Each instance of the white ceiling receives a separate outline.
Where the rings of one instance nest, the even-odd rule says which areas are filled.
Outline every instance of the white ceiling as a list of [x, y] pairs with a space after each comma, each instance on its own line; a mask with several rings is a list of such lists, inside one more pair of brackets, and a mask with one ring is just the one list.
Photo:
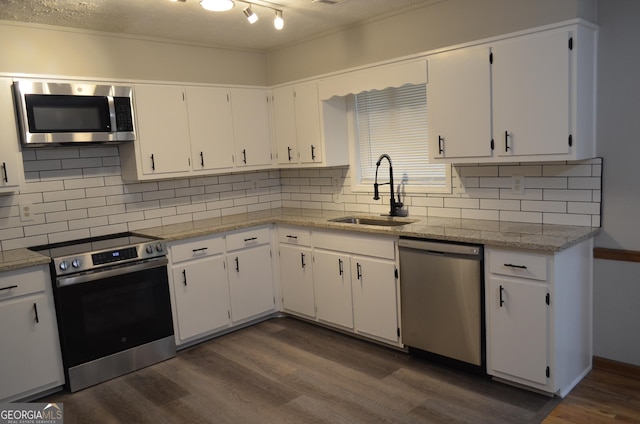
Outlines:
[[[269, 50], [368, 21], [402, 11], [408, 8], [414, 8], [446, 0], [333, 0], [334, 4], [329, 4], [330, 0], [275, 0], [271, 1], [255, 0], [253, 10], [260, 18], [254, 25], [249, 24], [242, 11], [248, 4], [236, 0], [234, 9], [226, 12], [212, 12], [204, 10], [199, 4], [199, 0], [187, 0], [183, 2], [173, 2], [169, 0], [0, 0], [0, 20], [59, 26], [174, 40], [211, 46], [256, 50]], [[273, 28], [274, 11], [258, 5], [265, 5], [282, 10], [285, 24], [283, 30], [278, 31]]]

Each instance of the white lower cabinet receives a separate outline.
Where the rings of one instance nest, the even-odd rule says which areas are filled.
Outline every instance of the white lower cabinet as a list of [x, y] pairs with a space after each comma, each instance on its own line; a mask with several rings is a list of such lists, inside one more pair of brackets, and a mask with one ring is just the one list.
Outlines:
[[178, 345], [189, 341], [225, 328], [229, 326], [231, 321], [230, 317], [229, 288], [225, 264], [224, 247], [224, 238], [219, 236], [192, 239], [170, 245], [170, 252], [172, 263], [170, 275], [172, 287], [171, 291], [174, 302], [174, 329]]
[[592, 358], [592, 258], [593, 240], [587, 240], [560, 252], [544, 253], [521, 250], [498, 249], [489, 246], [485, 247], [487, 347], [487, 373], [500, 379], [564, 397], [591, 370]]
[[251, 319], [266, 315], [274, 311], [274, 295], [270, 243], [270, 228], [264, 227], [236, 233], [198, 237], [172, 243], [169, 248], [172, 305], [177, 345], [182, 345], [196, 341], [215, 334]]
[[315, 308], [312, 251], [309, 245], [311, 233], [307, 230], [283, 227], [278, 229], [279, 239], [279, 263], [282, 306], [284, 311], [312, 318], [315, 317]]
[[352, 329], [357, 334], [395, 345], [400, 345], [399, 314], [399, 299], [397, 269], [396, 238], [390, 237], [340, 232], [314, 231], [312, 235], [314, 254], [314, 284], [317, 302], [317, 317], [319, 321]]
[[352, 291], [354, 310], [354, 326], [357, 332], [396, 342], [399, 338], [399, 330], [397, 314], [397, 291], [396, 264], [387, 260], [360, 257], [355, 255], [351, 260]]
[[268, 227], [263, 227], [226, 235], [227, 255], [227, 263], [230, 291], [231, 317], [234, 324], [264, 315], [275, 311], [275, 298], [273, 281], [271, 247], [270, 242], [270, 231]]
[[351, 257], [346, 253], [318, 250], [314, 251], [314, 280], [316, 304], [316, 316], [319, 321], [350, 329], [354, 328], [351, 268]]
[[0, 273], [0, 332], [3, 338], [0, 348], [0, 376], [0, 401], [5, 402], [23, 399], [64, 384], [64, 375], [62, 365], [55, 310], [48, 267], [45, 265]]

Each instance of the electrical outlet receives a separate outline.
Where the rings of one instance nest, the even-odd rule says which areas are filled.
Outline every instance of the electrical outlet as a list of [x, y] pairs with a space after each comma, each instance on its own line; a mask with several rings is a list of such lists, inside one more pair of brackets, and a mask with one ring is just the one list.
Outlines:
[[525, 177], [523, 176], [519, 176], [515, 175], [510, 178], [512, 178], [511, 183], [511, 193], [515, 195], [524, 195], [525, 193]]
[[25, 222], [34, 220], [34, 209], [32, 204], [30, 203], [21, 203], [20, 205], [19, 203], [20, 217], [20, 221]]

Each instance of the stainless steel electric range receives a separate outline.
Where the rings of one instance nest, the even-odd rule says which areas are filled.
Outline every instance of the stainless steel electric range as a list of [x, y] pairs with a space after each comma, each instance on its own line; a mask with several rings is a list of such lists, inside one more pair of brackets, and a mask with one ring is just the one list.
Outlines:
[[104, 381], [175, 356], [176, 350], [170, 300], [167, 269], [166, 246], [162, 240], [130, 233], [120, 233], [111, 235], [33, 247], [34, 251], [51, 257], [51, 272], [67, 389], [74, 392]]

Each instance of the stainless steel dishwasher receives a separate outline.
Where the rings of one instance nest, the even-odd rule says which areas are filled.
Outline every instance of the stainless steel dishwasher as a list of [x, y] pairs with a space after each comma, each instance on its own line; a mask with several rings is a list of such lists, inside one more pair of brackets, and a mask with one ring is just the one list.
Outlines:
[[402, 334], [403, 343], [413, 351], [420, 353], [435, 354], [439, 359], [446, 358], [459, 365], [475, 368], [480, 371], [485, 371], [484, 345], [483, 246], [442, 242], [419, 239], [401, 238], [399, 242]]

